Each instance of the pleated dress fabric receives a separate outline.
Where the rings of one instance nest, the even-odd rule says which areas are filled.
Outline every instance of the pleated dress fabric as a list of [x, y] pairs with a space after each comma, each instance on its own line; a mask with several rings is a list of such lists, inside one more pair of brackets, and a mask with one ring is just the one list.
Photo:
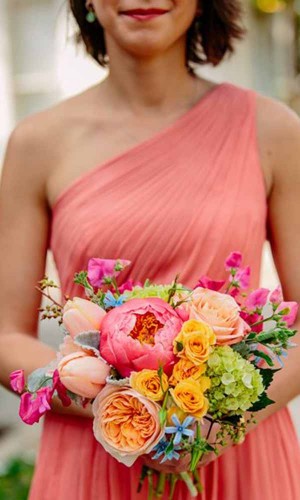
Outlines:
[[[119, 285], [130, 278], [142, 282], [147, 278], [158, 283], [170, 283], [179, 272], [181, 281], [192, 288], [204, 273], [218, 280], [225, 276], [224, 260], [232, 250], [242, 251], [244, 263], [252, 267], [251, 288], [259, 285], [262, 249], [266, 236], [267, 206], [263, 175], [259, 161], [256, 127], [256, 92], [225, 82], [211, 90], [188, 111], [172, 124], [151, 138], [84, 173], [65, 188], [56, 201], [52, 210], [50, 244], [58, 270], [63, 294], [84, 296], [81, 288], [73, 283], [74, 273], [87, 268], [88, 259], [92, 257], [129, 259], [132, 263], [118, 278]], [[39, 455], [29, 498], [33, 500], [147, 500], [146, 487], [139, 495], [136, 490], [141, 464], [139, 459], [131, 469], [121, 464], [104, 451], [92, 434], [92, 420], [49, 413], [45, 417]], [[283, 408], [260, 424], [248, 434], [244, 443], [227, 450], [225, 454], [200, 470], [204, 491], [200, 500], [300, 500], [300, 453], [296, 434], [287, 408]], [[175, 500], [186, 500], [190, 498], [185, 485], [178, 486]]]

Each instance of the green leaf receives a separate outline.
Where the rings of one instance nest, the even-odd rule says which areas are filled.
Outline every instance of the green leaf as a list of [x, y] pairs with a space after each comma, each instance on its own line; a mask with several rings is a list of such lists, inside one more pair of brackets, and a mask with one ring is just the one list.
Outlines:
[[281, 370], [282, 369], [260, 369], [260, 374], [262, 375], [264, 387], [265, 387], [265, 391], [269, 387], [273, 380], [275, 373]]
[[235, 426], [239, 424], [241, 417], [241, 415], [233, 415], [231, 416], [227, 416], [219, 420], [222, 421], [220, 422], [231, 424], [229, 425]]
[[265, 408], [270, 405], [275, 403], [274, 401], [269, 399], [266, 392], [263, 392], [260, 396], [258, 400], [259, 401], [256, 401], [250, 409], [247, 410], [250, 412], [254, 412], [259, 411]]
[[274, 366], [273, 360], [272, 360], [270, 356], [263, 352], [258, 350], [253, 351], [253, 353], [254, 355], [265, 360], [269, 366]]
[[159, 419], [161, 427], [163, 427], [165, 424], [167, 417], [167, 411], [163, 408], [162, 407], [159, 411]]
[[184, 347], [182, 343], [177, 341], [176, 342], [176, 346], [177, 352], [181, 352], [182, 351]]
[[251, 353], [251, 349], [250, 348], [246, 343], [247, 342], [243, 341], [241, 342], [240, 342], [231, 346], [231, 347], [234, 351], [239, 353], [243, 358], [248, 359]]

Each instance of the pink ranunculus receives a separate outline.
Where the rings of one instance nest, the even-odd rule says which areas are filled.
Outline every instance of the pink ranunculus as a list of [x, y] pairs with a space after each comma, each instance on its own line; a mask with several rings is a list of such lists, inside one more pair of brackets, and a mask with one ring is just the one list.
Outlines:
[[233, 280], [237, 282], [238, 282], [240, 288], [244, 290], [248, 288], [250, 283], [250, 279], [251, 271], [250, 266], [247, 266], [247, 267], [240, 269], [237, 271], [234, 277], [231, 277], [231, 281]]
[[196, 288], [201, 287], [216, 291], [218, 291], [224, 286], [225, 282], [225, 280], [214, 280], [210, 278], [207, 276], [202, 276], [199, 280], [199, 281], [195, 287]]
[[49, 387], [45, 387], [38, 390], [35, 395], [28, 392], [22, 394], [20, 403], [19, 414], [22, 420], [26, 423], [30, 425], [37, 423], [40, 419], [47, 411], [51, 409], [50, 403], [53, 395], [53, 389]]
[[260, 308], [264, 307], [267, 301], [268, 296], [270, 292], [268, 289], [264, 288], [260, 288], [256, 290], [255, 290], [248, 295], [245, 302], [245, 306], [250, 310], [254, 310], [257, 308], [262, 309]]
[[74, 338], [76, 335], [85, 331], [95, 330], [99, 331], [102, 321], [106, 314], [105, 310], [96, 304], [88, 300], [76, 297], [72, 300], [68, 300], [65, 305], [63, 311], [63, 323], [70, 335]]
[[225, 344], [230, 345], [241, 341], [250, 329], [246, 322], [240, 317], [240, 308], [232, 296], [218, 292], [199, 287], [193, 291], [192, 301], [183, 304], [189, 311], [190, 315], [190, 319], [196, 319], [205, 322], [211, 326], [217, 338], [217, 344], [221, 345]]
[[236, 251], [237, 252], [232, 252], [228, 257], [225, 262], [225, 266], [226, 270], [231, 270], [229, 269], [234, 268], [236, 269], [240, 268], [242, 260], [242, 255], [241, 253]]
[[121, 294], [126, 290], [131, 291], [135, 286], [139, 286], [143, 287], [143, 283], [139, 281], [138, 282], [134, 282], [134, 280], [130, 279], [118, 287]]
[[16, 370], [10, 374], [10, 384], [12, 388], [14, 391], [19, 393], [20, 395], [23, 391], [25, 386], [25, 381], [24, 370]]
[[288, 327], [291, 327], [295, 322], [297, 315], [299, 306], [297, 302], [291, 301], [287, 302], [283, 300], [279, 306], [276, 311], [276, 313], [283, 310], [288, 308], [289, 312], [282, 317], [283, 321], [285, 321]]
[[166, 373], [170, 372], [175, 361], [175, 357], [173, 353], [173, 341], [181, 329], [183, 321], [174, 309], [165, 301], [156, 297], [138, 299], [134, 298], [109, 311], [102, 322], [101, 330], [100, 351], [103, 358], [117, 369], [122, 376], [126, 377], [130, 375], [131, 371], [138, 371], [144, 368], [156, 370], [162, 364]]
[[272, 292], [269, 297], [269, 301], [273, 304], [277, 304], [279, 305], [283, 300], [282, 288], [279, 284]]
[[106, 378], [109, 374], [111, 368], [104, 361], [96, 357], [83, 352], [76, 352], [65, 357], [59, 362], [58, 367], [59, 377], [63, 385], [72, 392], [83, 397], [92, 399], [97, 395], [106, 383]]
[[124, 268], [131, 264], [131, 260], [119, 259], [111, 259], [91, 258], [88, 263], [88, 279], [90, 283], [93, 287], [101, 288], [105, 284], [105, 278], [116, 278]]
[[144, 454], [150, 453], [164, 435], [164, 428], [160, 426], [159, 417], [160, 406], [156, 403], [129, 387], [119, 387], [107, 385], [96, 398], [93, 404], [94, 421], [93, 425], [94, 435], [96, 439], [110, 455], [120, 462], [130, 467], [136, 461], [138, 457]]

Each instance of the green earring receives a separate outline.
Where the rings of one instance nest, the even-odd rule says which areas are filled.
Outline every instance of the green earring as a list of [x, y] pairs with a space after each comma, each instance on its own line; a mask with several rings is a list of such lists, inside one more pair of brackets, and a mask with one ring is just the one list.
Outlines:
[[88, 7], [89, 10], [87, 14], [86, 13], [86, 18], [87, 22], [91, 23], [95, 22], [96, 18], [96, 16], [93, 10], [93, 7], [91, 6]]

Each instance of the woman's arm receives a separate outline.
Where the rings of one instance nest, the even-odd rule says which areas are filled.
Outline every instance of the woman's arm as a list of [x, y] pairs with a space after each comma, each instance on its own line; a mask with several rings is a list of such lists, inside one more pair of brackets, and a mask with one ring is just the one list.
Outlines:
[[[37, 283], [44, 275], [49, 233], [49, 216], [45, 190], [49, 162], [53, 159], [46, 123], [38, 114], [21, 122], [14, 130], [10, 136], [5, 154], [0, 189], [0, 307], [0, 383], [9, 388], [9, 374], [15, 369], [24, 369], [27, 375], [36, 368], [46, 365], [56, 357], [53, 349], [39, 341], [37, 337], [39, 315], [38, 310], [42, 296], [34, 289]], [[90, 410], [83, 410], [75, 405], [66, 409], [62, 407], [59, 401], [55, 401], [53, 406], [56, 411], [71, 413], [78, 415], [91, 415]]]

